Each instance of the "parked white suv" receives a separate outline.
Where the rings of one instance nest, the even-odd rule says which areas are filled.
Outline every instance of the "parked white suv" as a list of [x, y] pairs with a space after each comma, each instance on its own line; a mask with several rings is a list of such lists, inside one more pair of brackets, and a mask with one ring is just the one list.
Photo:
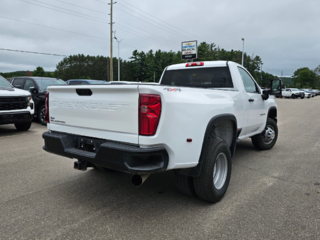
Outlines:
[[0, 125], [9, 124], [14, 124], [17, 130], [21, 131], [25, 131], [29, 129], [31, 125], [33, 119], [34, 111], [34, 103], [31, 97], [31, 94], [27, 91], [14, 88], [12, 86], [6, 79], [0, 76]]
[[302, 100], [305, 96], [305, 92], [300, 90], [296, 88], [287, 88], [282, 91], [282, 96], [288, 98], [294, 98], [294, 99], [298, 97], [300, 97]]

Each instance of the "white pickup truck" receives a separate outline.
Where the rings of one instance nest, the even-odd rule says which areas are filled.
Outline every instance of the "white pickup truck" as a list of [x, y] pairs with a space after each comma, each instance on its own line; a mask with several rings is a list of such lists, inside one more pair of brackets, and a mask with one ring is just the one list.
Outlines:
[[0, 75], [0, 125], [10, 124], [14, 124], [18, 131], [27, 131], [31, 127], [32, 121], [34, 114], [34, 103], [30, 93], [26, 91], [15, 88], [4, 78]]
[[296, 88], [287, 88], [282, 91], [282, 96], [286, 98], [295, 98], [293, 99], [300, 97], [302, 100], [305, 96], [305, 92]]
[[217, 202], [224, 196], [229, 184], [231, 172], [231, 158], [235, 152], [237, 142], [250, 136], [254, 146], [262, 150], [271, 149], [276, 143], [278, 134], [277, 121], [277, 106], [273, 95], [281, 93], [281, 80], [272, 80], [271, 90], [263, 92], [253, 78], [243, 66], [229, 61], [208, 61], [171, 65], [164, 70], [159, 84], [138, 83], [101, 85], [79, 86], [49, 86], [46, 98], [46, 116], [48, 131], [43, 134], [45, 144], [43, 149], [49, 152], [78, 160], [74, 164], [74, 169], [85, 170], [89, 167], [104, 168], [127, 172], [133, 174], [132, 181], [135, 186], [140, 186], [151, 173], [174, 170], [177, 187], [182, 193], [199, 197], [210, 202]]

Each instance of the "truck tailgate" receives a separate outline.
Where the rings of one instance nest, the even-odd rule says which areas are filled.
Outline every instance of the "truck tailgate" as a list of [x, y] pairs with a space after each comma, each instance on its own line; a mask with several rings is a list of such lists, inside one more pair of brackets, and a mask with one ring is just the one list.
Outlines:
[[118, 139], [125, 140], [127, 135], [127, 142], [138, 143], [138, 114], [139, 94], [137, 85], [88, 85], [84, 86], [55, 86], [49, 87], [49, 112], [50, 124], [48, 124], [48, 129], [54, 131], [59, 131], [99, 138], [103, 138], [117, 141]]

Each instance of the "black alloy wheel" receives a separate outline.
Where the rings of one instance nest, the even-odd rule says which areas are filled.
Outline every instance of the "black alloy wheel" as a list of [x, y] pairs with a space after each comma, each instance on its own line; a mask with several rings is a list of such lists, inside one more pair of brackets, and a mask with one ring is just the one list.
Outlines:
[[40, 107], [38, 111], [38, 118], [39, 122], [43, 125], [47, 125], [47, 123], [45, 119], [45, 106], [44, 105], [40, 106]]

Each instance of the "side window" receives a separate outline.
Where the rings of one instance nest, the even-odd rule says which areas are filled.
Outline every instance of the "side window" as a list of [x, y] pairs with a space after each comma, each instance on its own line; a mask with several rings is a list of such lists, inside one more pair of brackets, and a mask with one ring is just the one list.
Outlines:
[[70, 80], [69, 85], [77, 85], [82, 84], [78, 81], [71, 81]]
[[259, 92], [255, 83], [248, 73], [243, 69], [239, 67], [238, 68], [239, 72], [241, 76], [246, 92], [255, 93], [259, 93]]
[[36, 87], [35, 86], [34, 82], [30, 79], [26, 79], [24, 86], [25, 91], [26, 90], [29, 90], [31, 86], [32, 87]]
[[13, 86], [17, 88], [21, 88], [22, 89], [23, 88], [24, 80], [25, 79], [14, 79], [13, 84]]
[[83, 81], [82, 80], [81, 85], [88, 85], [89, 83], [85, 81]]

